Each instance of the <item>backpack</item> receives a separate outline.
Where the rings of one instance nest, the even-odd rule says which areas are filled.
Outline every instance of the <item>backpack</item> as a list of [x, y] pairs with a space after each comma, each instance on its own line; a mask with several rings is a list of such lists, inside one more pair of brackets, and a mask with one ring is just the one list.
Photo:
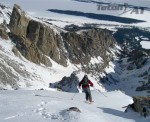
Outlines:
[[86, 77], [84, 77], [82, 82], [82, 86], [84, 86], [88, 85], [88, 78]]

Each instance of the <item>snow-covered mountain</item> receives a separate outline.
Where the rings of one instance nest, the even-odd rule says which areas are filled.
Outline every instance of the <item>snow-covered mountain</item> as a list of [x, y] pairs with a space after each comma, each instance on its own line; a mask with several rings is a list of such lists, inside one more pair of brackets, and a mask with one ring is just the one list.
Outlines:
[[[20, 0], [1, 0], [0, 11], [0, 89], [7, 91], [0, 91], [0, 111], [0, 121], [9, 121], [16, 122], [21, 120], [24, 122], [29, 121], [36, 121], [37, 118], [40, 122], [54, 121], [61, 122], [59, 121], [71, 122], [94, 121], [111, 122], [116, 121], [135, 122], [148, 122], [150, 118], [142, 118], [139, 114], [132, 111], [128, 113], [123, 113], [124, 109], [122, 107], [132, 103], [132, 96], [149, 96], [150, 90], [150, 38], [149, 25], [150, 21], [147, 17], [150, 13], [150, 2], [146, 0], [87, 0], [25, 0], [27, 1]], [[94, 84], [94, 88], [91, 88], [94, 101], [95, 101], [91, 106], [82, 102], [84, 95], [78, 92], [83, 92], [78, 88], [78, 84], [85, 74], [87, 74], [89, 78]], [[71, 112], [67, 110], [70, 107], [75, 107], [76, 105], [81, 111], [81, 113]], [[24, 90], [45, 90], [43, 91], [22, 91]], [[21, 107], [16, 108], [18, 102], [20, 107], [22, 103], [23, 110]], [[21, 90], [19, 91], [9, 91], [11, 89]], [[69, 99], [74, 96], [76, 96], [74, 100]], [[117, 7], [121, 7], [121, 10], [116, 10]], [[8, 100], [10, 96], [12, 96], [12, 100]], [[57, 92], [61, 90], [66, 92]], [[29, 98], [31, 102], [27, 103]], [[14, 98], [15, 95], [19, 96]], [[102, 94], [104, 93], [107, 97]]]
[[[13, 55], [14, 59], [10, 58], [10, 56], [7, 56], [7, 59], [0, 58], [9, 66], [4, 65], [2, 69], [6, 69], [11, 72], [9, 74], [3, 70], [1, 71], [4, 76], [1, 76], [2, 84], [6, 86], [6, 84], [12, 86], [12, 88], [22, 88], [30, 86], [36, 86], [35, 82], [33, 84], [29, 81], [37, 81], [42, 80], [44, 83], [39, 83], [47, 86], [49, 85], [45, 83], [51, 83], [56, 82], [61, 80], [62, 76], [68, 76], [67, 74], [71, 75], [74, 71], [80, 74], [80, 71], [88, 73], [96, 77], [103, 75], [104, 68], [105, 68], [109, 65], [109, 61], [115, 56], [119, 48], [115, 42], [109, 31], [101, 29], [90, 29], [89, 31], [85, 31], [76, 33], [71, 32], [67, 32], [63, 29], [61, 29], [54, 25], [49, 24], [47, 21], [39, 19], [32, 17], [23, 11], [21, 9], [19, 6], [15, 5], [12, 14], [10, 18], [9, 29], [10, 29], [9, 36], [11, 40], [7, 41], [1, 41], [1, 50], [4, 55], [9, 55], [7, 54]], [[14, 64], [9, 64], [15, 60], [23, 60], [22, 55], [29, 60], [37, 64], [41, 63], [49, 67], [50, 70], [43, 71], [47, 72], [41, 74], [40, 70], [37, 72], [42, 75], [38, 76], [36, 75], [31, 75], [37, 71], [28, 71], [20, 70], [20, 65]], [[49, 73], [48, 72], [55, 72], [51, 68], [56, 68], [56, 63], [58, 70], [62, 69], [67, 71], [69, 73], [63, 72], [61, 76], [53, 79], [54, 75]], [[27, 67], [24, 61], [21, 63], [25, 68]], [[16, 69], [13, 75], [12, 70]], [[31, 68], [36, 70], [41, 68], [36, 69], [31, 66]], [[5, 50], [6, 50], [10, 53], [5, 53]], [[37, 33], [39, 30], [39, 36]], [[50, 31], [51, 35], [48, 35]], [[103, 42], [104, 39], [107, 42]], [[102, 44], [103, 48], [100, 48]], [[45, 77], [45, 73], [48, 76]], [[41, 88], [41, 85], [37, 86]], [[6, 45], [8, 45], [7, 50]], [[2, 55], [1, 57], [6, 57]], [[16, 59], [15, 59], [15, 55], [16, 55]], [[50, 77], [50, 79], [46, 78]], [[40, 34], [45, 33], [42, 35]], [[60, 78], [57, 80], [55, 79]], [[43, 78], [44, 75], [44, 79]]]

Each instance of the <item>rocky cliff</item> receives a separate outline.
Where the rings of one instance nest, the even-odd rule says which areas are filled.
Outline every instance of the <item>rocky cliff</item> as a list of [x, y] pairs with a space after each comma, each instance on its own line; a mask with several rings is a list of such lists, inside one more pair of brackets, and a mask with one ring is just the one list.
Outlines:
[[[76, 64], [81, 64], [83, 70], [89, 73], [94, 70], [101, 71], [107, 66], [108, 66], [109, 61], [112, 60], [112, 57], [110, 49], [115, 47], [115, 40], [111, 35], [111, 34], [108, 30], [98, 29], [93, 29], [79, 33], [71, 32], [60, 31], [58, 30], [57, 32], [49, 25], [37, 19], [33, 19], [26, 14], [18, 5], [14, 5], [13, 11], [10, 20], [9, 26], [10, 32], [10, 36], [15, 43], [17, 48], [21, 53], [24, 57], [33, 62], [39, 64], [41, 63], [48, 66], [51, 66], [51, 62], [49, 58], [60, 64], [64, 66], [68, 66], [67, 65], [68, 58], [71, 63]], [[98, 59], [98, 57], [101, 57], [101, 63], [95, 63], [94, 65], [90, 63], [92, 58], [94, 58]]]

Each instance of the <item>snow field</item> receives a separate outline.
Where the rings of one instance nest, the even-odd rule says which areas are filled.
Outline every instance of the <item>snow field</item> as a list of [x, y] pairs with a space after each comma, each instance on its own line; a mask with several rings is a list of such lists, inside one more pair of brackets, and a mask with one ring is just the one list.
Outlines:
[[[139, 114], [134, 112], [124, 113], [125, 108], [122, 108], [122, 107], [132, 103], [132, 98], [119, 91], [106, 92], [104, 93], [107, 97], [103, 96], [100, 92], [94, 91], [92, 91], [92, 95], [93, 97], [94, 103], [90, 104], [85, 103], [85, 97], [84, 93], [77, 93], [72, 101], [72, 98], [74, 94], [72, 93], [61, 92], [45, 91], [32, 91], [16, 90], [14, 91], [0, 91], [0, 122], [34, 122], [36, 121], [41, 122], [49, 122], [47, 121], [56, 122], [92, 122], [90, 121], [97, 122], [101, 121], [104, 122], [148, 122], [148, 118], [144, 118], [139, 115]], [[71, 107], [76, 107], [80, 109], [82, 113], [80, 113], [73, 111], [69, 111], [67, 110]]]

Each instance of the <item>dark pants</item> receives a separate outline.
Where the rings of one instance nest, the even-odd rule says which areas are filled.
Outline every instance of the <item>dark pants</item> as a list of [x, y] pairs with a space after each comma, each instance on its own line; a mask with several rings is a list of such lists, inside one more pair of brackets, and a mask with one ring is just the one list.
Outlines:
[[88, 99], [91, 103], [92, 99], [90, 88], [83, 88], [83, 90], [85, 93], [86, 97], [86, 101], [88, 101]]

